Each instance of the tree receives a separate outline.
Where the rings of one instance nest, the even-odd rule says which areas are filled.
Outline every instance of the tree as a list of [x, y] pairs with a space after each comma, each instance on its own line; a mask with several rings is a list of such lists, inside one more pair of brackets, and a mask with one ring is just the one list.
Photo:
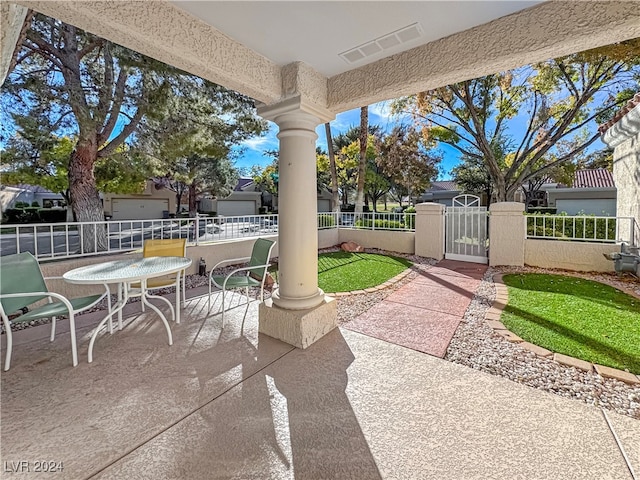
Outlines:
[[237, 181], [238, 173], [233, 166], [233, 146], [266, 130], [267, 126], [265, 121], [256, 116], [253, 102], [250, 98], [195, 77], [181, 77], [172, 80], [174, 88], [169, 92], [165, 101], [165, 111], [158, 110], [141, 121], [134, 146], [136, 150], [146, 155], [165, 185], [176, 193], [178, 209], [184, 194], [188, 194], [190, 216], [196, 216], [197, 196], [205, 193], [215, 196], [227, 196]]
[[[48, 128], [41, 128], [36, 119], [28, 117], [18, 119], [21, 123], [20, 134], [13, 135], [7, 142], [7, 147], [2, 153], [2, 159], [5, 170], [3, 174], [3, 183], [38, 185], [62, 195], [68, 205], [70, 204], [69, 181], [68, 177], [69, 161], [76, 140], [69, 137], [56, 137]], [[96, 181], [100, 191], [115, 193], [138, 193], [142, 191], [147, 177], [145, 163], [122, 146], [108, 158], [99, 159], [96, 163]], [[72, 209], [67, 208], [67, 221], [74, 221]]]
[[[202, 103], [234, 101], [222, 93], [222, 88], [67, 24], [36, 13], [18, 54], [15, 69], [10, 74], [3, 88], [3, 102], [7, 105], [7, 98], [11, 98], [10, 113], [19, 129], [20, 119], [35, 114], [35, 118], [48, 120], [52, 133], [73, 138], [75, 142], [68, 163], [70, 203], [77, 221], [103, 221], [103, 212], [97, 188], [96, 166], [101, 159], [111, 159], [127, 139], [134, 138], [138, 142], [147, 132], [159, 133], [152, 128], [145, 131], [140, 128], [144, 121], [153, 126], [170, 124], [161, 120], [174, 115], [170, 99], [180, 97], [191, 100], [195, 94]], [[98, 250], [106, 249], [106, 231], [100, 228], [95, 233]], [[83, 239], [85, 251], [94, 251], [94, 234], [85, 228], [88, 238]], [[258, 125], [261, 121], [252, 113], [254, 120], [245, 119]], [[219, 94], [206, 99], [205, 95], [215, 91]], [[197, 112], [201, 111], [197, 103], [191, 102]], [[174, 118], [176, 124], [180, 124], [181, 118]], [[224, 123], [220, 117], [216, 121]]]
[[366, 156], [368, 141], [368, 106], [361, 107], [359, 144], [360, 148], [358, 165], [357, 188], [356, 192], [355, 213], [363, 213], [366, 167], [367, 161]]
[[442, 161], [440, 157], [431, 153], [423, 141], [419, 133], [413, 128], [402, 126], [397, 126], [379, 142], [380, 153], [378, 163], [380, 170], [390, 181], [390, 190], [401, 205], [403, 196], [418, 197], [427, 188], [438, 173], [438, 164]]
[[[497, 201], [513, 200], [515, 193], [524, 183], [573, 158], [583, 152], [599, 138], [595, 123], [618, 107], [626, 98], [617, 94], [631, 84], [637, 85], [640, 38], [617, 45], [547, 61], [533, 66], [462, 82], [418, 94], [394, 102], [394, 110], [412, 113], [426, 140], [446, 143], [457, 149], [461, 154], [484, 163], [495, 187]], [[505, 136], [513, 146], [503, 165], [491, 147], [500, 136]], [[520, 133], [511, 121], [517, 117], [525, 120], [525, 126]], [[571, 150], [560, 153], [557, 147], [560, 141], [572, 146]], [[586, 131], [585, 141], [574, 141]]]
[[325, 126], [328, 156], [331, 182], [332, 202], [332, 210], [335, 212], [339, 211], [339, 192], [337, 171], [334, 146], [332, 136], [330, 123], [328, 121]]

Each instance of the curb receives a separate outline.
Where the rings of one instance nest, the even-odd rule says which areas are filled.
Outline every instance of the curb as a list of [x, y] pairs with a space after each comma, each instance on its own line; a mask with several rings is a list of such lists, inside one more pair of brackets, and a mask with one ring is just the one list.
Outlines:
[[373, 293], [389, 288], [403, 279], [412, 272], [411, 268], [407, 268], [407, 269], [383, 283], [377, 286], [360, 290], [345, 292], [325, 292], [325, 295], [331, 296], [337, 298], [363, 294], [368, 293]]
[[560, 364], [589, 372], [594, 371], [603, 378], [613, 378], [631, 385], [640, 384], [640, 377], [626, 371], [600, 365], [548, 350], [542, 347], [527, 342], [509, 330], [500, 320], [501, 313], [505, 308], [508, 303], [508, 290], [502, 281], [503, 273], [493, 274], [493, 279], [496, 290], [496, 297], [492, 305], [485, 313], [485, 323], [506, 340], [516, 344], [542, 358], [553, 360]]

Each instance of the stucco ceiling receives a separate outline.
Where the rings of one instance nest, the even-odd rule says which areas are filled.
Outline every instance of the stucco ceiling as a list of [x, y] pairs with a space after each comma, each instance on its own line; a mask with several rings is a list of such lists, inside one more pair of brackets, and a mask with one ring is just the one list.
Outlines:
[[[297, 61], [302, 61], [324, 75], [330, 77], [388, 56], [465, 30], [540, 3], [536, 1], [375, 1], [284, 1], [173, 1], [177, 7], [186, 11], [230, 37], [281, 66]], [[423, 34], [419, 37], [381, 51], [349, 65], [339, 54], [416, 23]]]

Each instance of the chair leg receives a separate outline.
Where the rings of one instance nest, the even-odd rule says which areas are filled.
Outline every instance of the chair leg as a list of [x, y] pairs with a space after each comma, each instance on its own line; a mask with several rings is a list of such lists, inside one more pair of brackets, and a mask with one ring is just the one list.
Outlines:
[[224, 328], [224, 322], [225, 304], [225, 290], [223, 286], [222, 293], [222, 328]]
[[4, 325], [6, 337], [6, 354], [5, 358], [4, 371], [8, 371], [10, 367], [11, 356], [12, 352], [12, 333], [10, 323], [7, 316], [2, 311], [2, 320]]
[[54, 316], [51, 321], [51, 327], [50, 342], [53, 342], [55, 337], [56, 327], [56, 317]]
[[183, 271], [182, 280], [182, 304], [183, 308], [186, 308], [186, 271]]
[[72, 349], [72, 353], [73, 365], [74, 367], [78, 365], [77, 346], [76, 340], [75, 323], [74, 312], [70, 312], [69, 315], [70, 326], [70, 330]]

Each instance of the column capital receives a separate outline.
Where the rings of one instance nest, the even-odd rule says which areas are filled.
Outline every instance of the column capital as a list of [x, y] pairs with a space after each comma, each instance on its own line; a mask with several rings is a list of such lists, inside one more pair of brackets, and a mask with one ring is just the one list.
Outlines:
[[284, 122], [293, 120], [300, 123], [313, 124], [312, 130], [320, 124], [329, 122], [335, 118], [335, 114], [324, 108], [304, 99], [299, 95], [282, 101], [276, 104], [259, 106], [257, 110], [258, 115], [279, 125]]

